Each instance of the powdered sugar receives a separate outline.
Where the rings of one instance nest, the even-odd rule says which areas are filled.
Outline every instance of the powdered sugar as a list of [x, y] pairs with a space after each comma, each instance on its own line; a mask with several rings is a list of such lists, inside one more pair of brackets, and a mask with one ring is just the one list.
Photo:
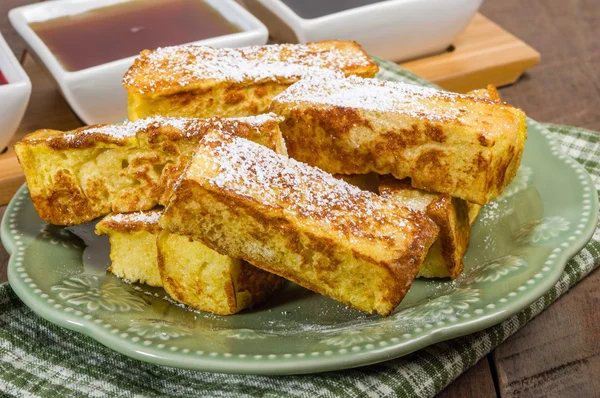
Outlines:
[[[133, 137], [142, 132], [152, 128], [169, 127], [176, 129], [183, 133], [188, 137], [194, 136], [208, 127], [212, 127], [222, 129], [227, 124], [237, 127], [237, 123], [245, 123], [252, 127], [257, 128], [270, 121], [279, 122], [283, 119], [273, 113], [271, 113], [255, 116], [235, 118], [227, 118], [215, 117], [207, 119], [199, 119], [157, 116], [121, 124], [105, 125], [94, 125], [81, 128], [69, 133], [66, 133], [62, 138], [68, 141], [74, 141], [85, 135], [104, 135], [116, 140], [123, 140], [129, 137]], [[55, 140], [55, 136], [48, 139]]]
[[271, 112], [272, 113], [267, 113], [254, 116], [234, 118], [230, 120], [237, 120], [237, 121], [249, 124], [253, 126], [259, 126], [271, 121], [282, 122], [284, 118], [275, 114]]
[[[362, 190], [332, 176], [319, 169], [280, 155], [246, 139], [208, 135], [203, 138], [203, 151], [198, 151], [200, 157], [204, 151], [210, 151], [210, 160], [216, 173], [208, 182], [213, 185], [222, 189], [235, 191], [239, 195], [251, 197], [270, 207], [279, 208], [295, 217], [313, 220], [322, 220], [335, 230], [352, 237], [380, 238], [386, 234], [384, 225], [391, 226], [387, 231], [393, 230], [393, 234], [399, 233], [410, 224], [410, 211], [383, 200], [373, 193]], [[386, 239], [397, 239], [390, 233]], [[189, 169], [193, 172], [194, 166]]]
[[107, 217], [107, 220], [118, 223], [137, 223], [141, 224], [154, 225], [158, 224], [158, 220], [162, 214], [162, 210], [151, 210], [149, 211], [143, 211], [128, 213], [123, 213], [113, 214]]
[[145, 119], [141, 119], [136, 121], [119, 124], [94, 125], [81, 128], [69, 134], [65, 134], [64, 138], [68, 140], [71, 139], [75, 139], [82, 135], [92, 135], [97, 134], [109, 136], [116, 139], [126, 139], [124, 138], [135, 136], [138, 132], [146, 130], [151, 127], [169, 126], [179, 130], [185, 130], [189, 123], [189, 119], [170, 117], [162, 117], [158, 116]]
[[460, 116], [464, 110], [460, 107], [452, 104], [459, 98], [471, 98], [457, 94], [444, 92], [432, 88], [428, 88], [397, 82], [389, 82], [352, 76], [342, 79], [323, 78], [318, 76], [312, 76], [294, 84], [288, 89], [274, 98], [273, 103], [291, 103], [302, 102], [360, 109], [378, 112], [392, 112], [405, 114], [420, 119], [439, 120], [454, 119]]
[[316, 43], [307, 45], [289, 44], [245, 47], [241, 48], [216, 48], [192, 45], [159, 48], [153, 51], [144, 51], [123, 78], [123, 84], [129, 90], [134, 89], [141, 94], [163, 90], [168, 87], [183, 87], [200, 82], [208, 83], [212, 80], [217, 81], [246, 82], [259, 82], [297, 79], [310, 75], [327, 73], [331, 76], [336, 71], [341, 76], [341, 72], [347, 69], [374, 65], [372, 60], [358, 47], [339, 49], [334, 46]]

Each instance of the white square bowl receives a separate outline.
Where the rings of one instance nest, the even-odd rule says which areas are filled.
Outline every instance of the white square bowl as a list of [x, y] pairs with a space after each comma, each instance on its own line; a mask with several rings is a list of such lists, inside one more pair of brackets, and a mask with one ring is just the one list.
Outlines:
[[9, 84], [0, 85], [0, 153], [6, 148], [17, 129], [21, 121], [28, 104], [31, 92], [31, 83], [29, 78], [10, 48], [0, 33], [0, 69]]
[[354, 40], [363, 46], [368, 53], [394, 61], [406, 60], [443, 51], [451, 45], [453, 41], [465, 28], [479, 8], [484, 0], [388, 0], [335, 13], [316, 18], [306, 19], [301, 17], [280, 0], [243, 0], [246, 7], [265, 24], [276, 39], [287, 42], [303, 43], [329, 39]]
[[[122, 77], [137, 56], [133, 56], [73, 72], [65, 70], [56, 57], [28, 24], [81, 13], [94, 9], [131, 1], [132, 0], [56, 0], [33, 4], [13, 9], [9, 13], [10, 22], [25, 41], [36, 59], [50, 74], [56, 82], [66, 100], [79, 118], [88, 124], [112, 123], [125, 119], [127, 115], [127, 95], [121, 84]], [[209, 4], [227, 19], [240, 27], [241, 32], [225, 35], [185, 44], [199, 44], [217, 47], [237, 47], [266, 44], [268, 37], [267, 28], [249, 12], [238, 4], [230, 0], [205, 0]]]

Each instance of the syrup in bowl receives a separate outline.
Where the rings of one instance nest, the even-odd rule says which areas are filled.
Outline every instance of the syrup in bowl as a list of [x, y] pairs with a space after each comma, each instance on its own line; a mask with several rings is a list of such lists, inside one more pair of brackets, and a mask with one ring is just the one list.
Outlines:
[[228, 20], [205, 0], [134, 0], [96, 9], [82, 13], [28, 24], [56, 57], [67, 71], [76, 71], [137, 55], [141, 50], [188, 43], [214, 37], [240, 32], [242, 29]]

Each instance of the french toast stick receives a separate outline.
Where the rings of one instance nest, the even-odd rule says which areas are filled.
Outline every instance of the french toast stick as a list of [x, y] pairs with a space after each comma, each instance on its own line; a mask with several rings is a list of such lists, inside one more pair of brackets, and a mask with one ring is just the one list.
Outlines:
[[[484, 89], [479, 89], [468, 92], [467, 95], [472, 97], [490, 100], [501, 103], [502, 101], [496, 86], [490, 84]], [[466, 202], [469, 218], [469, 225], [472, 227], [476, 220], [482, 207], [482, 205], [470, 202]], [[508, 167], [509, 170], [518, 170], [524, 148], [524, 144], [523, 146], [518, 146], [512, 160]]]
[[152, 51], [146, 50], [140, 54], [123, 78], [123, 85], [128, 93], [128, 114], [130, 120], [154, 116], [208, 117], [215, 116], [234, 117], [255, 115], [265, 112], [273, 97], [304, 76], [325, 73], [343, 75], [355, 75], [372, 78], [378, 70], [377, 66], [356, 42], [332, 40], [305, 44], [282, 44], [236, 48], [216, 48], [205, 46], [190, 45], [160, 48]]
[[96, 234], [108, 234], [110, 243], [110, 254], [112, 263], [108, 270], [118, 277], [131, 282], [144, 283], [151, 286], [161, 286], [175, 300], [196, 309], [223, 315], [234, 314], [244, 309], [253, 307], [265, 301], [282, 286], [284, 279], [252, 266], [243, 261], [218, 254], [201, 243], [184, 236], [160, 231], [158, 221], [163, 209], [158, 208], [149, 211], [120, 214], [112, 214], [102, 219], [96, 226]]
[[123, 213], [150, 209], [159, 204], [166, 204], [171, 187], [183, 171], [201, 137], [211, 129], [217, 127], [229, 134], [238, 135], [260, 143], [280, 153], [286, 153], [285, 144], [278, 126], [279, 118], [271, 113], [254, 117], [227, 119], [223, 118], [197, 119], [168, 118], [156, 117], [123, 124], [90, 126], [67, 132], [52, 130], [40, 130], [28, 135], [16, 144], [15, 151], [24, 172], [33, 203], [41, 218], [50, 223], [60, 225], [73, 225], [87, 222], [110, 213]]
[[216, 132], [204, 137], [197, 148], [190, 164], [179, 181], [159, 222], [163, 230], [197, 239], [220, 253], [245, 260], [253, 265], [365, 312], [389, 315], [408, 291], [428, 250], [438, 234], [438, 227], [421, 212], [401, 207], [370, 192], [363, 191], [318, 169], [278, 154], [248, 140], [228, 136], [224, 138]]
[[[458, 198], [452, 198], [447, 194], [431, 193], [412, 187], [409, 180], [398, 180], [389, 175], [380, 177], [379, 192], [382, 196], [396, 201], [402, 205], [424, 211], [440, 227], [440, 232], [436, 241], [432, 246], [419, 271], [418, 277], [432, 278], [437, 277], [441, 278], [445, 277], [456, 278], [463, 270], [463, 257], [467, 250], [470, 237], [470, 231], [481, 209], [481, 205], [468, 202]], [[475, 90], [467, 93], [468, 96], [496, 101], [501, 101], [499, 94], [495, 86], [489, 85], [484, 89]]]
[[183, 235], [161, 231], [157, 239], [158, 257], [158, 266], [165, 291], [175, 300], [194, 308], [222, 315], [234, 314], [246, 308], [252, 308], [266, 301], [283, 286], [284, 279], [278, 276], [253, 266], [243, 260], [220, 254], [200, 242]]
[[159, 231], [158, 220], [162, 212], [162, 208], [157, 208], [152, 210], [140, 212], [111, 214], [105, 217], [96, 224], [96, 235], [108, 235], [110, 244], [110, 256], [112, 263], [108, 270], [116, 276], [129, 282], [146, 284], [150, 286], [161, 287], [162, 283], [157, 263], [157, 238]]
[[519, 165], [526, 137], [526, 118], [522, 111], [509, 105], [496, 101], [440, 91], [402, 83], [352, 77], [342, 79], [314, 77], [303, 79], [273, 99], [270, 110], [286, 119], [280, 125], [290, 157], [335, 174], [364, 174], [372, 172], [382, 175], [391, 174], [398, 179], [410, 177], [414, 187], [428, 191], [444, 193], [483, 205], [498, 195], [513, 178]]
[[418, 277], [435, 278], [442, 278], [449, 277], [453, 279], [460, 275], [464, 267], [463, 258], [469, 244], [471, 226], [468, 202], [458, 198], [453, 198], [447, 194], [431, 193], [412, 187], [408, 179], [398, 180], [391, 176], [387, 176], [382, 178], [379, 188], [380, 193], [383, 198], [393, 201], [399, 205], [422, 211], [436, 223], [440, 230], [437, 240], [431, 247], [419, 271]]

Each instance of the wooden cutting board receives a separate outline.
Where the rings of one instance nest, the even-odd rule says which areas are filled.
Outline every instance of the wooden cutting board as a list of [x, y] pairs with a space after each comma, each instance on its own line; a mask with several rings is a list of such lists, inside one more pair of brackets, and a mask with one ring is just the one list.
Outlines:
[[463, 93], [492, 84], [499, 86], [511, 84], [517, 81], [524, 71], [540, 62], [540, 54], [534, 49], [481, 14], [476, 14], [467, 29], [459, 36], [450, 50], [440, 54], [399, 64], [404, 68], [424, 78], [437, 84], [446, 90]]
[[[491, 84], [501, 86], [515, 82], [526, 69], [540, 62], [540, 56], [538, 52], [516, 37], [478, 13], [465, 31], [457, 38], [452, 51], [400, 64], [401, 66], [428, 80], [433, 81], [445, 89], [458, 92], [465, 92]], [[29, 56], [23, 56], [23, 65], [31, 80], [33, 87], [31, 99], [26, 113], [9, 149], [0, 156], [0, 205], [7, 204], [25, 180], [13, 150], [12, 145], [26, 134], [40, 128], [50, 128], [60, 130], [70, 130], [83, 125], [69, 108], [51, 79], [41, 70]]]

